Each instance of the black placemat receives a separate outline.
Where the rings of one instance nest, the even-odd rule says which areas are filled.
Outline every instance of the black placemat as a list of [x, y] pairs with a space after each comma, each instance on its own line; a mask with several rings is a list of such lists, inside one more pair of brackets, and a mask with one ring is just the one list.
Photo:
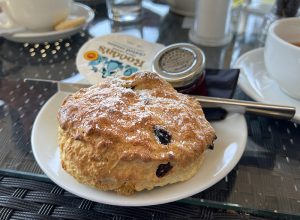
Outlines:
[[[206, 69], [205, 72], [205, 83], [207, 90], [207, 96], [223, 98], [232, 98], [236, 88], [240, 70], [238, 69]], [[218, 108], [204, 108], [203, 110], [206, 117], [209, 121], [213, 121], [220, 120], [224, 119], [226, 117], [227, 113], [224, 109]]]
[[206, 74], [205, 81], [208, 93], [208, 96], [214, 97], [227, 98], [232, 98], [236, 88], [240, 70], [238, 69], [207, 69], [205, 70]]

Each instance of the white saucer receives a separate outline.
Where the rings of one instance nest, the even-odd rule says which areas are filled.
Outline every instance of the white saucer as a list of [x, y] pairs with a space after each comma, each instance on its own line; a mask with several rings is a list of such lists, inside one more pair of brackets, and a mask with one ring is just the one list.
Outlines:
[[12, 41], [26, 43], [33, 43], [50, 42], [55, 41], [59, 39], [63, 39], [68, 37], [78, 32], [85, 27], [88, 23], [92, 21], [95, 15], [93, 10], [89, 7], [83, 4], [79, 3], [74, 3], [71, 10], [71, 15], [70, 13], [69, 18], [74, 18], [78, 17], [83, 16], [85, 17], [86, 21], [85, 23], [77, 27], [65, 30], [60, 31], [38, 32], [21, 32], [10, 35], [6, 35], [2, 37]]
[[294, 122], [300, 123], [300, 101], [292, 98], [287, 95], [282, 91], [274, 80], [270, 78], [266, 70], [264, 63], [264, 48], [259, 48], [248, 52], [242, 55], [236, 62], [233, 67], [240, 69], [240, 74], [238, 82], [239, 87], [249, 96], [255, 100], [261, 102], [272, 104], [285, 105], [289, 106], [296, 107], [296, 113], [293, 119]]

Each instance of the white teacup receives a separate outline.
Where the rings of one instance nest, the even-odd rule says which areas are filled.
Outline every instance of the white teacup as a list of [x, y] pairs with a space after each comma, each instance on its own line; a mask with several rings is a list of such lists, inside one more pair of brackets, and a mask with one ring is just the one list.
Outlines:
[[[278, 84], [281, 89], [288, 95], [296, 99], [300, 99], [300, 18], [285, 18], [287, 19], [282, 19], [275, 22], [271, 25], [268, 31], [264, 53], [264, 58], [266, 67], [269, 74]], [[298, 46], [294, 45], [298, 43]]]
[[23, 27], [30, 30], [37, 31], [44, 31], [53, 30], [53, 26], [67, 18], [70, 12], [73, 1], [71, 0], [0, 0], [0, 5], [3, 11], [9, 19], [10, 26], [14, 27]]

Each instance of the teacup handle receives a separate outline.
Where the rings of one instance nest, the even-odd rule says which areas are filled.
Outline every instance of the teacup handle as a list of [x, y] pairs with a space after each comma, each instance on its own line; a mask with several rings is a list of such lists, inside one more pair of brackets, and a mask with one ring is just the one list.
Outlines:
[[0, 36], [12, 34], [26, 30], [25, 29], [25, 27], [23, 27], [18, 24], [15, 21], [8, 8], [7, 5], [6, 1], [2, 0], [0, 0], [0, 7], [3, 13], [6, 15], [7, 19], [5, 23], [1, 23], [0, 25], [1, 27], [0, 32]]

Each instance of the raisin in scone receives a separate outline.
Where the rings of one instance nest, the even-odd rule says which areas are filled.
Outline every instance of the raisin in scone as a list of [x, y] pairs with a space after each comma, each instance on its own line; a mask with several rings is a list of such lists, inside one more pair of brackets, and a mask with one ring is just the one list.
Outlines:
[[104, 190], [113, 190], [128, 195], [145, 189], [150, 190], [157, 186], [162, 186], [190, 179], [199, 169], [203, 160], [205, 150], [212, 145], [216, 137], [214, 130], [205, 117], [199, 103], [191, 97], [179, 93], [168, 83], [159, 78], [155, 73], [147, 72], [141, 72], [132, 76], [110, 79], [96, 85], [82, 89], [66, 98], [58, 112], [59, 130], [59, 140], [61, 163], [63, 168], [76, 179], [80, 182]]

